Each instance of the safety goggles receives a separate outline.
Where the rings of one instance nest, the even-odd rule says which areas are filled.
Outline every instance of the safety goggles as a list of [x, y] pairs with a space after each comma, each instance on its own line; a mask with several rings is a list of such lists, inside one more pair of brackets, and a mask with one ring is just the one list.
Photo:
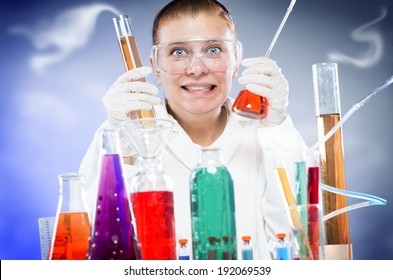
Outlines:
[[202, 67], [205, 67], [209, 70], [215, 72], [225, 72], [230, 70], [239, 65], [241, 59], [242, 47], [241, 42], [237, 40], [217, 39], [190, 39], [192, 40], [174, 42], [163, 44], [157, 44], [152, 47], [151, 55], [156, 71], [160, 72], [161, 71], [170, 74], [182, 74], [190, 70], [194, 67], [199, 59]]

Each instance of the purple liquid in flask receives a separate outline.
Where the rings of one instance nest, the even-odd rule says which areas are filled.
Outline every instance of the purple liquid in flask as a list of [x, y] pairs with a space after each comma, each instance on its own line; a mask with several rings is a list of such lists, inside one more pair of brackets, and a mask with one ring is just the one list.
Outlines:
[[137, 249], [133, 226], [131, 222], [131, 215], [128, 198], [122, 174], [121, 159], [118, 154], [108, 154], [102, 156], [102, 161], [98, 193], [91, 237], [90, 238], [90, 244], [88, 254], [88, 259], [93, 260], [107, 260], [111, 259], [118, 260], [124, 260], [137, 259]]

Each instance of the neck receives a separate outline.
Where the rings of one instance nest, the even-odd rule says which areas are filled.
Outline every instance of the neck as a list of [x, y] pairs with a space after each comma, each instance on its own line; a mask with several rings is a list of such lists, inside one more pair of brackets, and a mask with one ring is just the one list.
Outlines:
[[183, 112], [180, 114], [175, 112], [171, 109], [170, 104], [167, 104], [167, 109], [168, 113], [172, 115], [178, 122], [189, 136], [194, 143], [204, 147], [211, 145], [223, 132], [226, 124], [227, 118], [227, 113], [225, 107], [221, 107], [203, 114], [195, 114], [188, 112]]

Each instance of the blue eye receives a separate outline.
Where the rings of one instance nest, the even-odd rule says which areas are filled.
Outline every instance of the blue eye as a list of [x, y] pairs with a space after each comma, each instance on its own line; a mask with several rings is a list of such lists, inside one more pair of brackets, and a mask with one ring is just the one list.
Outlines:
[[214, 56], [215, 56], [219, 55], [222, 51], [220, 47], [216, 46], [213, 46], [208, 48], [206, 53], [209, 55]]
[[182, 57], [187, 56], [187, 54], [186, 50], [182, 49], [175, 49], [171, 51], [171, 55], [176, 57], [180, 57], [178, 58]]

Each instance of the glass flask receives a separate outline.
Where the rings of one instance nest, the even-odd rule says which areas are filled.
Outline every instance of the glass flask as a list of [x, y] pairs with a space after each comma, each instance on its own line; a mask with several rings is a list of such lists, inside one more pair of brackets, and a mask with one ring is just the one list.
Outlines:
[[87, 209], [83, 177], [80, 173], [63, 173], [58, 175], [60, 187], [60, 192], [56, 216], [54, 223], [50, 247], [48, 255], [48, 260], [85, 260], [88, 247], [88, 243], [90, 232], [90, 220]]
[[160, 119], [149, 119], [145, 119], [128, 121], [123, 124], [123, 130], [134, 148], [138, 152], [139, 170], [137, 174], [132, 179], [129, 190], [132, 207], [135, 220], [141, 257], [144, 260], [177, 260], [176, 249], [175, 229], [174, 214], [173, 191], [173, 183], [171, 179], [163, 170], [161, 160], [161, 152], [167, 141], [174, 127], [174, 122], [170, 120]]
[[[312, 65], [315, 104], [316, 110], [318, 134], [318, 138], [321, 139], [340, 121], [341, 117], [340, 98], [338, 76], [337, 64], [333, 63], [321, 63]], [[344, 167], [344, 157], [342, 133], [341, 128], [336, 131], [332, 137], [319, 147], [320, 155], [320, 170], [321, 182], [325, 184], [342, 190], [346, 190], [346, 183]], [[325, 221], [325, 239], [326, 245], [348, 245], [348, 258], [351, 259], [350, 236], [349, 228], [348, 213], [346, 212], [335, 217]], [[346, 196], [338, 195], [334, 193], [322, 191], [322, 202], [324, 215], [347, 206], [347, 201]]]
[[[112, 19], [113, 20], [117, 36], [119, 46], [120, 50], [126, 70], [127, 71], [142, 66], [141, 60], [139, 54], [135, 38], [128, 15], [120, 15]], [[153, 108], [147, 110], [140, 110], [129, 112], [129, 117], [132, 119], [146, 118], [150, 118], [155, 117], [155, 113]], [[146, 79], [142, 77], [141, 81], [146, 81]]]
[[229, 259], [237, 259], [235, 212], [233, 181], [230, 173], [222, 160], [222, 153], [221, 149], [215, 148], [203, 148], [199, 150], [199, 157], [198, 164], [192, 172], [190, 179], [191, 199], [192, 230], [193, 256], [193, 260], [223, 259], [225, 251], [225, 257]]
[[242, 236], [242, 242], [243, 240], [242, 249], [242, 260], [253, 260], [253, 249], [251, 243], [251, 236]]
[[113, 128], [103, 128], [102, 133], [103, 149], [102, 153], [96, 206], [92, 226], [92, 231], [89, 244], [88, 259], [93, 260], [130, 260], [138, 258], [135, 235], [132, 222], [130, 204], [126, 189], [122, 172], [122, 165], [120, 152], [119, 131]]
[[268, 108], [269, 104], [266, 98], [257, 94], [253, 93], [245, 88], [243, 88], [239, 93], [234, 102], [232, 106], [232, 111], [241, 116], [253, 119], [261, 119], [266, 117], [268, 112]]

